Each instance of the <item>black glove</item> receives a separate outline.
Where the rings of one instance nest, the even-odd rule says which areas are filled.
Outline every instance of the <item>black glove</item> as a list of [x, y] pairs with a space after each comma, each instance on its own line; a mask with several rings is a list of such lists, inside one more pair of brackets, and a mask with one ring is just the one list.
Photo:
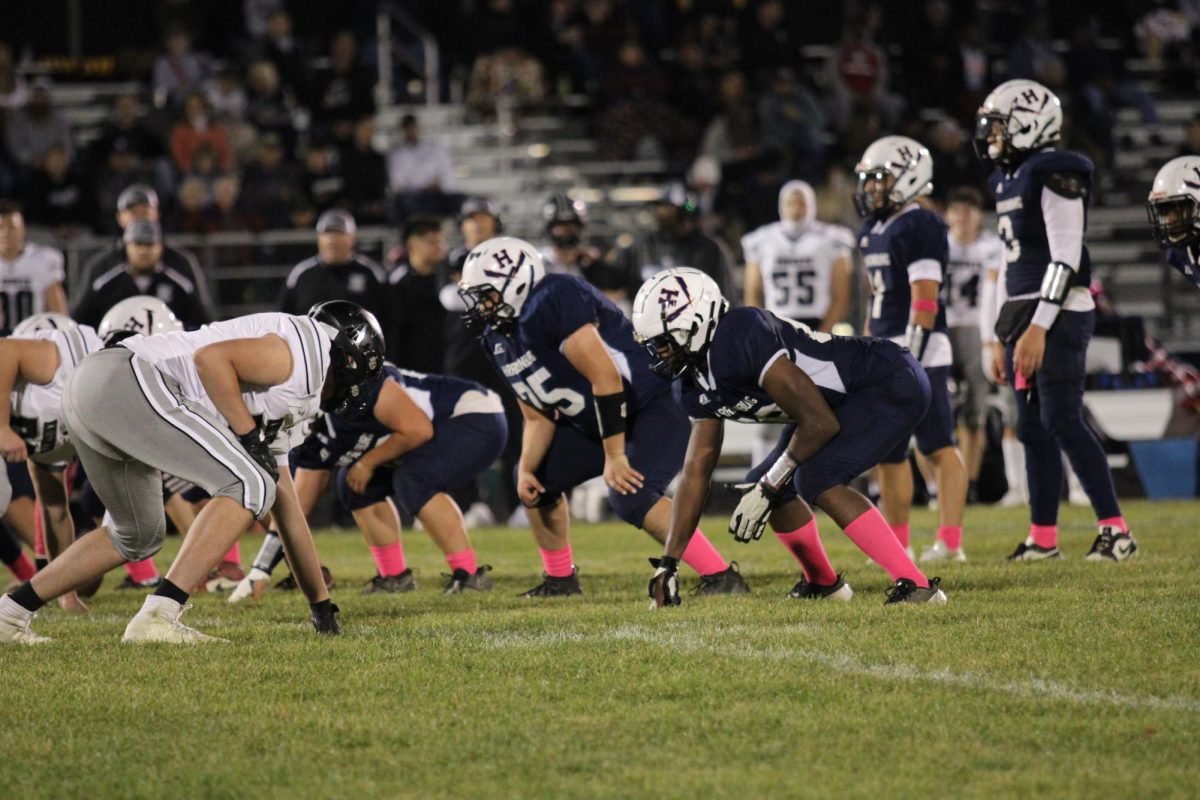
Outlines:
[[253, 430], [238, 437], [239, 442], [252, 459], [271, 475], [273, 481], [278, 481], [279, 474], [275, 459], [270, 450], [266, 434], [262, 427], [256, 425]]
[[656, 568], [656, 572], [650, 581], [648, 589], [651, 602], [650, 609], [654, 609], [667, 606], [680, 606], [681, 600], [678, 589], [678, 579], [677, 574], [678, 560], [668, 557], [664, 557], [660, 559], [653, 558], [649, 559], [652, 566]]
[[311, 618], [315, 631], [320, 634], [340, 635], [340, 626], [338, 618], [339, 608], [328, 599], [317, 603], [310, 604]]

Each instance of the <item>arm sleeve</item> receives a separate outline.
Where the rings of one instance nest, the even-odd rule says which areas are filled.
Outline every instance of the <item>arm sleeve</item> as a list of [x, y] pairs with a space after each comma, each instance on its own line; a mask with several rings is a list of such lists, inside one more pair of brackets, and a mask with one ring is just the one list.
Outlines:
[[1078, 271], [1081, 261], [1084, 225], [1084, 205], [1082, 197], [1066, 198], [1044, 186], [1041, 196], [1041, 207], [1052, 260], [1067, 264], [1073, 270]]

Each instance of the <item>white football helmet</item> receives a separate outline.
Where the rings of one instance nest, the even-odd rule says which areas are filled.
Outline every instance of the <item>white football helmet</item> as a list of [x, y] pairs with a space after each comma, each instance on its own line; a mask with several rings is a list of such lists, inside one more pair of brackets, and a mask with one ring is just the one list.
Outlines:
[[531, 290], [545, 275], [544, 263], [538, 250], [526, 241], [513, 237], [496, 237], [480, 244], [469, 253], [463, 265], [459, 293], [467, 307], [462, 319], [470, 330], [479, 331], [489, 325], [506, 334], [510, 333]]
[[[881, 215], [905, 205], [916, 197], [930, 194], [933, 188], [933, 163], [929, 150], [911, 138], [900, 136], [885, 136], [875, 141], [867, 148], [855, 169], [858, 179], [854, 201], [860, 216]], [[868, 192], [866, 186], [868, 182], [885, 186], [889, 175], [894, 179], [891, 187], [884, 190], [882, 203], [877, 196], [879, 189]]]
[[[989, 94], [977, 112], [974, 145], [977, 155], [988, 158], [1001, 165], [1008, 165], [1015, 156], [1032, 152], [1060, 141], [1063, 122], [1061, 103], [1053, 91], [1037, 82], [1023, 79], [1005, 81]], [[987, 138], [997, 133], [1001, 136], [999, 143], [989, 143]]]
[[652, 372], [670, 381], [692, 368], [703, 368], [705, 353], [715, 334], [718, 322], [729, 306], [716, 282], [701, 270], [687, 267], [676, 267], [660, 271], [643, 284], [633, 301], [632, 320], [636, 337], [650, 353]]
[[1162, 248], [1200, 245], [1200, 156], [1180, 156], [1168, 162], [1157, 173], [1147, 201], [1147, 211], [1154, 238]]
[[183, 325], [164, 302], [156, 297], [145, 295], [138, 295], [118, 302], [104, 316], [97, 330], [98, 335], [104, 340], [114, 331], [127, 331], [138, 334], [149, 335], [182, 331]]
[[17, 336], [41, 330], [69, 330], [78, 327], [77, 323], [67, 315], [53, 312], [44, 312], [29, 316], [20, 322], [12, 331], [12, 336]]

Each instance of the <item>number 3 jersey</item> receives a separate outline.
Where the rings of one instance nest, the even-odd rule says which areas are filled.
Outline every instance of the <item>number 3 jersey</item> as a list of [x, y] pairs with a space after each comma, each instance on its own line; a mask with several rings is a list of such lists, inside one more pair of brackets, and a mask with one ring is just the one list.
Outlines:
[[40, 385], [18, 379], [14, 384], [10, 399], [11, 428], [25, 440], [31, 459], [44, 464], [58, 464], [70, 460], [75, 454], [68, 440], [67, 432], [60, 419], [62, 407], [62, 388], [68, 376], [85, 356], [102, 348], [103, 344], [92, 327], [80, 325], [72, 328], [32, 331], [13, 338], [48, 341], [54, 344], [59, 353], [60, 365], [49, 384]]
[[[911, 203], [886, 220], [868, 220], [859, 233], [859, 245], [871, 287], [869, 322], [870, 335], [902, 343], [911, 315], [912, 294], [911, 283], [920, 280], [931, 280], [943, 284], [948, 257], [948, 228], [939, 216], [915, 203]], [[926, 367], [948, 366], [952, 362], [944, 302], [940, 304], [922, 363]]]
[[769, 368], [781, 357], [791, 361], [813, 381], [831, 407], [837, 408], [848, 394], [871, 385], [903, 363], [903, 347], [887, 341], [862, 337], [843, 337], [814, 331], [802, 323], [778, 316], [762, 309], [744, 307], [728, 311], [721, 319], [706, 355], [708, 367], [707, 374], [688, 373], [674, 383], [675, 399], [692, 419], [725, 419], [755, 423], [787, 422], [787, 416], [761, 386]]
[[548, 274], [534, 286], [522, 308], [512, 336], [505, 336], [489, 326], [481, 338], [481, 343], [491, 361], [522, 401], [552, 416], [558, 424], [566, 424], [595, 439], [600, 439], [591, 383], [571, 365], [561, 349], [567, 338], [586, 325], [595, 325], [623, 380], [628, 413], [632, 418], [638, 409], [670, 391], [670, 385], [650, 372], [647, 352], [635, 341], [632, 325], [614, 303], [581, 278], [562, 274]]
[[943, 291], [947, 325], [951, 327], [979, 327], [979, 292], [980, 282], [988, 270], [1000, 271], [1004, 263], [1003, 242], [994, 234], [984, 231], [971, 243], [961, 244], [952, 234], [948, 238], [948, 256], [946, 280]]
[[822, 226], [808, 224], [795, 234], [789, 233], [779, 221], [761, 227], [744, 236], [741, 243], [746, 261], [757, 264], [762, 277], [765, 307], [774, 313], [791, 318], [820, 321], [828, 311], [831, 301], [831, 283], [834, 262], [848, 251], [845, 243], [836, 239]]

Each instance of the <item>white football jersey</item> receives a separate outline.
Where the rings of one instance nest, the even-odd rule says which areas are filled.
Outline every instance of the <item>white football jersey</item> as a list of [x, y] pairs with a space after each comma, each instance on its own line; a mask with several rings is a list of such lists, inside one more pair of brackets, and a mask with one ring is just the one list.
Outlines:
[[26, 243], [22, 250], [14, 260], [0, 259], [0, 328], [11, 331], [21, 321], [29, 316], [47, 311], [45, 301], [46, 290], [57, 283], [61, 283], [65, 280], [64, 258], [61, 252], [53, 248], [33, 243]]
[[293, 360], [293, 373], [283, 384], [262, 388], [245, 387], [242, 396], [250, 413], [258, 419], [271, 438], [271, 450], [283, 464], [289, 450], [302, 441], [305, 424], [319, 413], [320, 396], [330, 362], [331, 336], [328, 328], [308, 317], [271, 312], [255, 314], [206, 325], [195, 331], [131, 337], [121, 343], [140, 357], [156, 366], [159, 371], [178, 382], [184, 397], [205, 407], [219, 419], [224, 419], [212, 403], [200, 380], [193, 359], [195, 352], [208, 344], [242, 338], [259, 338], [268, 334], [277, 334], [289, 345]]
[[970, 244], [964, 245], [958, 242], [952, 234], [948, 234], [949, 248], [946, 277], [943, 292], [948, 327], [970, 326], [976, 328], [979, 324], [979, 287], [985, 271], [990, 268], [999, 269], [1004, 263], [1004, 244], [995, 233], [984, 232]]
[[73, 457], [74, 451], [69, 442], [67, 432], [60, 419], [62, 407], [62, 389], [67, 377], [85, 356], [102, 348], [103, 344], [93, 328], [81, 325], [74, 328], [32, 331], [14, 338], [51, 341], [57, 348], [60, 356], [60, 365], [50, 383], [42, 385], [17, 380], [11, 393], [10, 412], [12, 428], [25, 440], [31, 457], [42, 463], [61, 463]]
[[823, 225], [810, 224], [800, 233], [794, 236], [787, 233], [778, 221], [756, 229], [742, 238], [745, 261], [757, 263], [762, 276], [765, 308], [776, 315], [801, 320], [822, 318], [830, 307], [833, 262], [848, 252], [848, 248], [829, 233]]

